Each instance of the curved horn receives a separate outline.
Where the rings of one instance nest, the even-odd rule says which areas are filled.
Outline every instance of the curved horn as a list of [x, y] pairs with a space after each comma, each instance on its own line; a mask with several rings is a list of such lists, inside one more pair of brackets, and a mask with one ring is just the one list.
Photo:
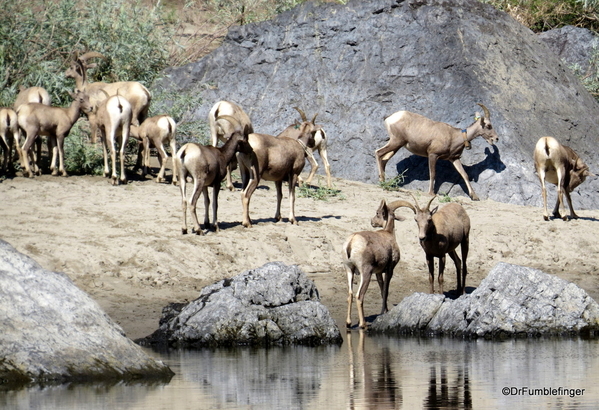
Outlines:
[[315, 121], [318, 115], [318, 113], [316, 113], [311, 121], [314, 125], [315, 123]]
[[409, 193], [410, 195], [413, 199], [416, 205], [416, 209], [418, 210], [422, 210], [421, 209], [419, 205], [417, 200], [414, 195], [411, 192]]
[[231, 123], [236, 131], [241, 131], [242, 129], [241, 125], [238, 120], [234, 117], [230, 115], [221, 115], [216, 118], [216, 121], [223, 120], [225, 120]]
[[479, 106], [483, 109], [484, 113], [484, 118], [489, 120], [490, 118], [490, 113], [486, 106], [485, 107], [482, 103], [478, 103]]
[[86, 52], [86, 53], [82, 55], [77, 57], [78, 60], [85, 62], [89, 59], [92, 58], [101, 58], [105, 59], [106, 58], [103, 54], [96, 52]]
[[403, 200], [397, 200], [388, 204], [388, 207], [391, 212], [394, 212], [397, 208], [404, 207], [410, 208], [416, 215], [417, 211], [417, 210], [415, 206], [408, 202]]
[[302, 121], [307, 122], [307, 118], [305, 114], [301, 109], [297, 107], [292, 107], [296, 110], [297, 110], [301, 117]]
[[436, 197], [436, 195], [434, 195], [429, 201], [424, 209], [427, 211], [429, 211], [429, 208], [431, 204]]

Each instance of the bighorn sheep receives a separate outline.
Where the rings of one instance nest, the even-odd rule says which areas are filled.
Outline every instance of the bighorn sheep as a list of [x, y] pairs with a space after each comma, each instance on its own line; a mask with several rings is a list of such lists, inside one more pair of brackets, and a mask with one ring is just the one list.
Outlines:
[[[586, 177], [596, 176], [590, 172], [589, 168], [577, 154], [570, 147], [560, 144], [554, 137], [542, 137], [538, 141], [535, 147], [533, 156], [534, 158], [535, 168], [541, 183], [542, 193], [544, 208], [544, 219], [549, 221], [549, 215], [547, 207], [547, 195], [545, 181], [557, 185], [557, 198], [553, 213], [554, 218], [560, 218], [560, 207], [564, 207], [563, 202], [563, 195], [565, 194], [570, 210], [570, 219], [578, 218], [574, 210], [570, 194], [575, 188], [585, 181]], [[568, 220], [564, 214], [563, 220]]]
[[13, 157], [12, 150], [14, 145], [20, 158], [20, 148], [18, 147], [19, 141], [19, 131], [16, 112], [9, 108], [0, 108], [0, 146], [4, 152], [3, 154], [2, 171], [7, 173], [9, 165], [12, 161]]
[[173, 118], [167, 115], [160, 115], [148, 118], [139, 126], [131, 125], [130, 132], [131, 136], [141, 140], [139, 158], [143, 158], [143, 176], [146, 175], [150, 160], [150, 147], [153, 146], [157, 149], [160, 166], [160, 170], [156, 179], [156, 182], [160, 183], [165, 181], [164, 175], [166, 163], [168, 159], [168, 155], [165, 149], [165, 144], [170, 145], [171, 153], [173, 158], [172, 183], [177, 184], [178, 173], [175, 164], [174, 157], [177, 151], [175, 136], [176, 124]]
[[249, 133], [248, 141], [251, 148], [251, 152], [240, 152], [238, 156], [243, 184], [242, 198], [243, 216], [243, 226], [251, 227], [251, 220], [249, 216], [249, 207], [251, 196], [262, 178], [266, 180], [275, 182], [277, 193], [277, 204], [275, 218], [278, 222], [281, 218], [280, 211], [282, 196], [282, 184], [285, 179], [289, 184], [289, 192], [290, 208], [289, 221], [293, 224], [297, 223], [294, 210], [295, 196], [295, 188], [298, 178], [305, 164], [306, 150], [314, 146], [314, 136], [320, 127], [306, 121], [298, 126], [300, 130], [301, 136], [298, 140], [285, 137], [276, 137], [264, 134]]
[[16, 111], [20, 105], [33, 102], [42, 104], [47, 105], [51, 105], [51, 98], [48, 92], [44, 88], [40, 87], [32, 87], [26, 88], [21, 85], [20, 91], [13, 105], [13, 109]]
[[[117, 94], [126, 99], [131, 106], [132, 113], [131, 122], [134, 125], [140, 125], [147, 117], [152, 94], [141, 83], [132, 81], [109, 83], [98, 82], [90, 83], [87, 80], [87, 69], [95, 67], [95, 64], [88, 64], [87, 61], [92, 58], [106, 58], [102, 54], [95, 52], [88, 52], [80, 56], [76, 56], [75, 60], [64, 74], [68, 78], [74, 78], [76, 83], [76, 89], [89, 95], [90, 103], [93, 108], [97, 107], [106, 98]], [[91, 124], [91, 140], [94, 144], [97, 139], [97, 129]]]
[[225, 178], [227, 166], [239, 150], [248, 150], [247, 143], [249, 131], [249, 125], [242, 126], [233, 116], [217, 116], [218, 121], [230, 121], [233, 128], [230, 132], [225, 134], [227, 142], [221, 147], [205, 146], [194, 143], [188, 143], [179, 149], [174, 158], [175, 167], [179, 170], [180, 188], [182, 200], [183, 220], [182, 233], [187, 234], [187, 212], [186, 179], [189, 174], [193, 180], [193, 190], [189, 202], [194, 225], [193, 232], [199, 235], [203, 235], [196, 213], [196, 204], [200, 194], [204, 195], [205, 212], [204, 225], [206, 229], [210, 229], [208, 187], [212, 186], [213, 196], [212, 208], [213, 212], [213, 224], [215, 231], [219, 231], [217, 219], [218, 197], [221, 181]]
[[[330, 165], [328, 161], [327, 148], [327, 136], [324, 129], [320, 128], [315, 134], [314, 139], [314, 147], [306, 151], [306, 152], [309, 163], [310, 161], [311, 169], [310, 173], [305, 183], [310, 184], [319, 166], [314, 157], [314, 151], [318, 150], [320, 156], [324, 165], [327, 178], [327, 187], [332, 188]], [[299, 128], [299, 123], [296, 122], [287, 128], [281, 133], [277, 137], [285, 136], [293, 139], [297, 139], [300, 137]], [[299, 113], [303, 122], [309, 122], [314, 123], [317, 116], [317, 113], [310, 122], [308, 120], [304, 112], [297, 107], [294, 107]], [[299, 180], [300, 185], [304, 182], [300, 175]]]
[[[13, 110], [16, 112], [21, 105], [28, 103], [38, 103], [50, 106], [51, 104], [51, 98], [47, 90], [41, 87], [32, 87], [26, 88], [23, 86], [19, 86], [20, 91], [13, 105]], [[39, 172], [39, 167], [37, 163], [38, 160], [41, 156], [41, 151], [42, 141], [40, 137], [39, 139], [36, 139], [36, 148], [37, 156], [31, 149], [27, 154], [35, 167], [35, 172]], [[21, 146], [20, 135], [16, 138], [16, 149], [20, 162], [23, 162], [21, 150]]]
[[[85, 96], [81, 93], [74, 94], [69, 93], [73, 99], [70, 107], [66, 108], [49, 106], [38, 103], [29, 103], [21, 105], [17, 111], [17, 118], [20, 130], [25, 134], [25, 141], [21, 149], [22, 153], [21, 159], [24, 170], [24, 175], [32, 178], [33, 174], [30, 166], [28, 153], [35, 140], [40, 136], [47, 136], [49, 149], [52, 153], [52, 158], [50, 168], [52, 175], [58, 175], [59, 171], [62, 176], [68, 176], [64, 167], [64, 140], [68, 135], [72, 127], [79, 117], [81, 110], [86, 111], [86, 101]], [[57, 152], [59, 160], [59, 168], [56, 170], [56, 162]]]
[[[218, 101], [211, 109], [208, 116], [211, 138], [211, 146], [216, 147], [219, 140], [226, 143], [226, 135], [230, 135], [233, 130], [233, 125], [228, 121], [222, 119], [222, 116], [233, 116], [242, 128], [248, 127], [249, 133], [253, 133], [254, 131], [249, 117], [240, 106], [232, 102], [226, 101]], [[226, 185], [229, 190], [234, 190], [231, 173], [238, 166], [234, 157], [227, 168]], [[221, 120], [216, 119], [221, 115]]]
[[359, 319], [359, 328], [366, 328], [366, 324], [363, 307], [363, 302], [372, 274], [376, 275], [382, 298], [381, 314], [387, 312], [387, 301], [390, 281], [395, 267], [400, 259], [400, 250], [395, 237], [394, 226], [394, 220], [403, 220], [404, 218], [395, 216], [394, 212], [397, 207], [411, 205], [405, 201], [395, 201], [387, 205], [386, 201], [382, 200], [371, 222], [372, 226], [384, 228], [377, 231], [362, 231], [351, 234], [343, 245], [342, 258], [346, 270], [348, 285], [348, 306], [346, 322], [347, 328], [351, 327], [351, 310], [354, 297], [353, 290], [353, 275], [360, 275], [360, 282], [355, 296]]
[[428, 157], [430, 178], [429, 189], [429, 196], [434, 194], [435, 167], [438, 159], [450, 160], [465, 182], [470, 196], [474, 201], [479, 199], [473, 190], [468, 177], [460, 161], [464, 148], [470, 149], [470, 141], [481, 135], [491, 145], [498, 141], [498, 137], [491, 123], [489, 110], [483, 105], [479, 104], [485, 113], [482, 117], [477, 112], [475, 122], [467, 128], [461, 130], [444, 123], [431, 120], [421, 115], [405, 111], [399, 111], [386, 118], [384, 122], [389, 136], [389, 143], [375, 151], [380, 181], [385, 181], [385, 167], [388, 161], [403, 145], [412, 153], [419, 156]]
[[97, 129], [101, 134], [103, 139], [104, 171], [104, 177], [110, 176], [110, 170], [108, 164], [108, 155], [107, 150], [110, 150], [112, 168], [111, 179], [112, 185], [118, 185], [116, 167], [116, 145], [119, 144], [120, 166], [120, 183], [127, 183], [124, 164], [125, 158], [125, 149], [130, 133], [130, 128], [132, 112], [131, 106], [127, 99], [119, 95], [110, 96], [104, 100], [94, 109], [89, 99], [89, 95], [85, 94], [87, 98], [88, 118], [93, 129]]
[[[439, 207], [429, 210], [431, 204], [435, 197], [431, 198], [424, 208], [420, 208], [416, 199], [412, 196], [415, 202], [415, 206], [408, 202], [402, 205], [411, 209], [415, 214], [415, 219], [418, 226], [418, 236], [421, 246], [424, 250], [429, 271], [430, 291], [434, 294], [434, 257], [439, 258], [439, 267], [438, 282], [440, 289], [440, 293], [443, 293], [443, 277], [445, 265], [446, 254], [449, 254], [455, 265], [457, 276], [457, 290], [460, 295], [464, 294], [467, 272], [467, 260], [469, 245], [470, 219], [462, 206], [456, 203], [450, 203], [439, 209]], [[456, 248], [461, 245], [462, 260], [457, 256]]]

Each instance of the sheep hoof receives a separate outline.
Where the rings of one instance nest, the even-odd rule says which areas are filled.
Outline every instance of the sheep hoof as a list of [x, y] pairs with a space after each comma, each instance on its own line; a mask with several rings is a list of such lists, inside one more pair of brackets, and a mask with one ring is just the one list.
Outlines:
[[549, 221], [549, 217], [546, 215], [543, 216], [543, 217], [545, 221]]
[[188, 232], [189, 231], [185, 228], [184, 228], [181, 230], [183, 235], [186, 235]]
[[54, 169], [51, 173], [52, 176], [58, 176], [58, 170]]
[[472, 201], [478, 201], [480, 200], [478, 196], [477, 196], [474, 192], [471, 196]]

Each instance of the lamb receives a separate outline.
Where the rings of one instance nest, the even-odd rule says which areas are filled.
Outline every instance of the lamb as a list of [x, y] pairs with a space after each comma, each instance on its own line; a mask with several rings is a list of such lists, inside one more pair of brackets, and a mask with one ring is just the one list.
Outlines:
[[226, 174], [227, 166], [239, 150], [249, 150], [247, 143], [250, 126], [242, 126], [233, 116], [216, 116], [219, 121], [230, 121], [233, 128], [231, 132], [226, 134], [226, 143], [221, 147], [205, 146], [194, 143], [189, 143], [180, 148], [174, 158], [175, 167], [179, 170], [180, 188], [182, 200], [183, 216], [182, 234], [187, 234], [187, 212], [186, 179], [188, 175], [192, 177], [194, 185], [189, 204], [194, 224], [193, 232], [199, 235], [203, 235], [196, 213], [196, 204], [200, 194], [204, 194], [205, 212], [204, 227], [210, 230], [208, 186], [212, 186], [213, 196], [213, 224], [215, 231], [219, 231], [217, 219], [218, 197], [221, 182]]
[[[21, 158], [24, 176], [33, 176], [29, 160], [29, 150], [36, 139], [40, 136], [47, 136], [49, 149], [52, 153], [52, 158], [50, 168], [53, 176], [60, 174], [67, 177], [67, 173], [64, 167], [64, 140], [68, 135], [72, 127], [79, 117], [81, 110], [86, 111], [85, 96], [81, 93], [69, 93], [73, 99], [70, 107], [66, 108], [49, 106], [39, 103], [29, 103], [21, 105], [17, 110], [17, 119], [20, 130], [25, 136], [25, 141], [21, 149], [22, 153]], [[56, 160], [58, 152], [59, 164], [58, 170], [56, 167]]]
[[[469, 245], [470, 219], [462, 206], [456, 203], [450, 203], [439, 209], [439, 207], [429, 210], [431, 204], [435, 197], [431, 198], [425, 208], [420, 208], [416, 199], [412, 196], [415, 202], [415, 206], [407, 202], [403, 206], [410, 208], [415, 214], [415, 219], [418, 226], [418, 235], [421, 246], [424, 250], [429, 271], [430, 292], [434, 294], [434, 257], [439, 258], [439, 267], [438, 282], [441, 294], [443, 293], [444, 271], [446, 254], [449, 254], [455, 265], [457, 277], [457, 291], [460, 296], [465, 293], [467, 270], [467, 260]], [[461, 245], [462, 260], [457, 256], [456, 248]]]
[[[563, 195], [565, 194], [570, 210], [570, 219], [578, 218], [574, 210], [570, 194], [574, 189], [584, 182], [587, 177], [596, 176], [590, 172], [589, 168], [577, 154], [570, 147], [560, 144], [554, 137], [542, 137], [538, 141], [535, 147], [533, 155], [536, 171], [541, 183], [542, 193], [544, 208], [544, 220], [548, 222], [549, 216], [547, 205], [547, 195], [545, 181], [557, 185], [557, 198], [553, 213], [554, 218], [561, 218], [560, 207], [563, 207]], [[564, 215], [563, 220], [569, 219]]]
[[483, 105], [479, 104], [485, 113], [482, 117], [477, 112], [475, 122], [467, 128], [461, 130], [444, 123], [431, 120], [421, 115], [405, 111], [399, 111], [386, 118], [384, 122], [389, 136], [388, 143], [375, 151], [378, 166], [379, 178], [381, 182], [385, 180], [385, 167], [388, 161], [403, 145], [414, 154], [428, 158], [430, 178], [429, 187], [429, 195], [434, 195], [435, 167], [438, 159], [450, 160], [465, 182], [469, 195], [474, 200], [479, 200], [470, 183], [467, 175], [461, 163], [460, 158], [464, 149], [470, 149], [470, 141], [481, 135], [491, 146], [498, 141], [498, 137], [491, 123], [489, 110]]
[[[137, 166], [139, 167], [142, 157], [144, 162], [142, 176], [146, 175], [150, 160], [150, 144], [157, 149], [160, 166], [160, 170], [156, 179], [156, 182], [160, 183], [165, 181], [164, 175], [168, 155], [164, 147], [165, 144], [169, 144], [173, 158], [177, 151], [175, 138], [176, 124], [172, 117], [165, 115], [160, 115], [148, 118], [139, 126], [131, 125], [130, 130], [130, 136], [134, 137], [140, 140], [140, 149]], [[176, 185], [177, 181], [178, 175], [174, 159], [173, 162], [173, 171], [172, 183]]]
[[400, 250], [395, 237], [394, 226], [394, 220], [401, 220], [405, 218], [394, 216], [395, 209], [401, 206], [411, 206], [405, 201], [395, 201], [387, 205], [386, 201], [382, 200], [371, 222], [373, 227], [383, 227], [376, 231], [365, 231], [353, 233], [344, 243], [342, 255], [347, 277], [349, 293], [346, 326], [351, 328], [351, 310], [354, 297], [353, 290], [353, 275], [360, 275], [360, 281], [355, 298], [358, 311], [360, 328], [366, 328], [363, 306], [364, 297], [369, 285], [372, 274], [376, 275], [382, 298], [381, 314], [387, 312], [387, 301], [390, 281], [393, 275], [394, 269], [400, 259]]
[[[248, 127], [249, 133], [254, 132], [250, 118], [239, 105], [229, 101], [218, 101], [211, 109], [208, 116], [211, 138], [211, 146], [216, 147], [219, 140], [226, 143], [226, 135], [230, 135], [233, 131], [232, 123], [226, 120], [218, 120], [218, 116], [232, 116], [239, 123], [242, 128]], [[226, 185], [229, 190], [234, 190], [231, 173], [237, 166], [237, 162], [234, 157], [227, 168]]]
[[[130, 134], [130, 127], [132, 115], [132, 109], [130, 104], [127, 99], [117, 94], [104, 99], [95, 109], [91, 103], [88, 95], [84, 94], [86, 97], [86, 107], [88, 110], [88, 118], [93, 129], [97, 129], [101, 134], [103, 138], [104, 172], [105, 177], [111, 175], [111, 180], [112, 185], [118, 185], [116, 167], [116, 145], [119, 144], [120, 164], [120, 182], [126, 185], [127, 181], [124, 164], [125, 158], [125, 147]], [[111, 174], [108, 164], [108, 148], [110, 151], [112, 170]]]
[[299, 125], [301, 136], [298, 140], [285, 137], [276, 137], [264, 134], [251, 133], [248, 137], [248, 141], [251, 148], [251, 152], [241, 152], [238, 156], [242, 176], [243, 192], [242, 190], [243, 226], [248, 227], [252, 226], [251, 220], [249, 216], [249, 207], [251, 196], [262, 178], [269, 181], [274, 181], [277, 191], [277, 203], [275, 217], [276, 222], [281, 219], [280, 211], [282, 196], [282, 184], [284, 180], [288, 181], [290, 206], [289, 221], [293, 224], [297, 224], [294, 211], [295, 197], [295, 188], [298, 178], [305, 164], [306, 147], [310, 148], [314, 146], [314, 135], [321, 128], [307, 121]]
[[[88, 64], [88, 60], [92, 58], [106, 58], [102, 54], [95, 52], [88, 52], [80, 56], [78, 54], [74, 61], [64, 74], [68, 78], [74, 78], [76, 83], [76, 89], [89, 95], [91, 107], [96, 109], [102, 101], [111, 96], [118, 94], [123, 97], [129, 102], [132, 111], [131, 118], [132, 125], [140, 125], [147, 117], [151, 99], [151, 95], [147, 88], [138, 82], [132, 81], [109, 83], [98, 82], [90, 83], [87, 80], [87, 69], [95, 67], [95, 64]], [[90, 120], [91, 130], [91, 139], [92, 143], [96, 143], [98, 131]]]
[[12, 150], [14, 145], [20, 157], [20, 150], [18, 146], [19, 142], [19, 131], [16, 112], [9, 108], [0, 108], [0, 146], [3, 150], [2, 172], [8, 172], [9, 164], [12, 163]]
[[[314, 139], [314, 147], [306, 151], [308, 161], [310, 162], [311, 168], [310, 174], [305, 182], [309, 185], [319, 167], [318, 163], [316, 161], [313, 153], [317, 150], [323, 162], [327, 178], [327, 187], [332, 188], [330, 165], [328, 161], [327, 148], [327, 136], [324, 129], [320, 128], [315, 134]], [[299, 123], [295, 123], [288, 127], [281, 133], [277, 136], [279, 137], [283, 136], [295, 139], [299, 138]], [[297, 107], [293, 107], [299, 112], [303, 122], [310, 122], [314, 124], [317, 114], [313, 117], [312, 121], [308, 121], [304, 112]], [[300, 185], [304, 182], [300, 175], [299, 180]]]

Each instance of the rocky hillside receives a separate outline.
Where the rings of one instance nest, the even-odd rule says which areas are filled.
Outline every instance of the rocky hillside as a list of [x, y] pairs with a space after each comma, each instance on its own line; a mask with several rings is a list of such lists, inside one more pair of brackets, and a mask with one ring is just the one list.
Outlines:
[[[187, 92], [201, 93], [204, 103], [195, 114], [204, 119], [213, 103], [227, 98], [242, 105], [250, 115], [256, 131], [275, 134], [298, 117], [292, 106], [302, 106], [309, 116], [317, 113], [331, 140], [329, 152], [334, 176], [367, 182], [378, 181], [374, 150], [384, 145], [387, 139], [382, 119], [396, 111], [408, 110], [463, 128], [471, 124], [479, 101], [489, 108], [500, 140], [496, 146], [489, 146], [481, 139], [474, 140], [472, 150], [464, 152], [463, 163], [479, 196], [509, 203], [540, 205], [540, 187], [533, 168], [532, 151], [539, 136], [552, 135], [574, 148], [590, 165], [593, 171], [599, 171], [599, 157], [596, 152], [599, 106], [571, 72], [541, 39], [508, 15], [476, 0], [356, 0], [344, 5], [307, 3], [266, 22], [231, 29], [221, 47], [195, 63], [168, 70], [169, 80], [161, 85]], [[426, 159], [414, 156], [403, 148], [387, 165], [387, 176], [393, 176], [405, 170], [407, 187], [427, 190], [428, 170]], [[437, 166], [437, 191], [462, 196], [466, 187], [449, 162], [441, 161]], [[582, 185], [573, 197], [577, 208], [599, 208], [599, 179], [594, 179]]]

